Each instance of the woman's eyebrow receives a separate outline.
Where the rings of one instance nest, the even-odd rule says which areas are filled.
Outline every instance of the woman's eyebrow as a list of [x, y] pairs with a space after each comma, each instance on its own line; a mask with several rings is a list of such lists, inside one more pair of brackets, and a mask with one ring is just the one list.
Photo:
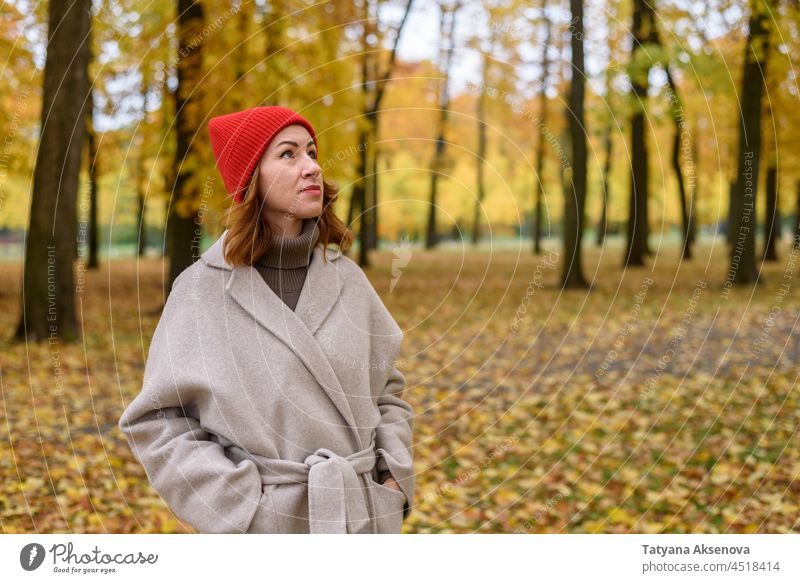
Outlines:
[[[284, 144], [289, 144], [295, 147], [298, 147], [298, 145], [295, 141], [285, 140], [277, 144], [278, 147]], [[313, 145], [314, 143], [313, 139], [310, 139], [306, 145]]]

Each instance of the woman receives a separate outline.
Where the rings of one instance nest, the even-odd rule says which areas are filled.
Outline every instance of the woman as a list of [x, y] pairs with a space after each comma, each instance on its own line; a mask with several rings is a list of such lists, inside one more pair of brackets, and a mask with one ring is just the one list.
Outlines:
[[352, 235], [332, 212], [337, 189], [324, 179], [317, 161], [317, 137], [309, 121], [285, 107], [259, 107], [211, 119], [208, 126], [218, 169], [235, 203], [228, 213], [227, 230], [174, 284], [150, 346], [142, 390], [124, 411], [119, 424], [151, 482], [176, 515], [202, 532], [297, 533], [398, 533], [410, 511], [415, 479], [412, 463], [412, 409], [401, 397], [406, 380], [395, 364], [403, 335], [359, 266], [341, 253], [352, 243]]

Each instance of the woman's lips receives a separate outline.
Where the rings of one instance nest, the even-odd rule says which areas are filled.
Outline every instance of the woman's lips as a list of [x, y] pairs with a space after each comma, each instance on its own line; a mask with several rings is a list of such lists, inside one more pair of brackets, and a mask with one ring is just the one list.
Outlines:
[[313, 187], [304, 188], [302, 192], [317, 196], [321, 194], [321, 188], [315, 186]]

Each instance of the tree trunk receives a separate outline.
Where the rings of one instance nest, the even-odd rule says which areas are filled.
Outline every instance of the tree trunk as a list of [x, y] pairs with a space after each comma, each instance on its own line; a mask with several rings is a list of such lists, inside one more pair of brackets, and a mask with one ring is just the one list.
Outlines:
[[696, 127], [695, 132], [691, 138], [692, 142], [691, 149], [691, 167], [692, 187], [691, 197], [689, 202], [688, 225], [688, 230], [689, 242], [693, 245], [696, 241], [698, 219], [697, 215], [698, 209], [698, 201], [697, 199], [699, 191], [698, 152], [698, 135]]
[[[368, 196], [371, 190], [369, 177], [368, 175], [359, 183], [358, 192], [359, 206], [361, 210], [359, 225], [359, 266], [366, 267], [370, 266], [369, 259], [369, 253], [370, 247], [369, 243], [371, 227], [370, 225], [372, 216], [368, 203]], [[367, 154], [365, 162], [369, 163], [369, 157]]]
[[[162, 257], [171, 257], [171, 240], [166, 232], [169, 225], [170, 204], [177, 181], [177, 169], [174, 163], [166, 164], [164, 180], [165, 190], [164, 194], [165, 206], [165, 215], [164, 219], [165, 231], [163, 236], [162, 251]], [[168, 83], [164, 82], [162, 86], [162, 100], [166, 111], [166, 103], [171, 104], [172, 108], [171, 112], [163, 114], [162, 123], [163, 123], [162, 130], [165, 141], [173, 134], [173, 120], [178, 109], [177, 89], [171, 90]]]
[[632, 120], [632, 170], [631, 191], [629, 201], [629, 216], [627, 226], [627, 237], [626, 256], [624, 260], [624, 266], [641, 266], [645, 264], [647, 228], [644, 208], [647, 204], [648, 199], [647, 188], [648, 172], [646, 142], [644, 131], [644, 117], [642, 113], [635, 113]]
[[[538, 256], [541, 252], [542, 224], [543, 205], [542, 200], [544, 162], [546, 149], [544, 135], [540, 128], [537, 138], [536, 167], [536, 179], [534, 199], [533, 248], [533, 252]], [[546, 92], [546, 87], [549, 69], [548, 49], [550, 44], [551, 24], [546, 12], [546, 0], [542, 4], [542, 12], [545, 24], [545, 38], [542, 50], [542, 74], [541, 87], [539, 93], [539, 99], [541, 103], [540, 118], [542, 125], [547, 123], [548, 102]]]
[[[766, 183], [765, 188], [766, 216], [764, 222], [764, 247], [762, 261], [778, 261], [776, 246], [780, 241], [782, 233], [782, 225], [780, 209], [780, 176], [778, 172], [779, 166], [779, 136], [776, 125], [776, 118], [773, 111], [773, 101], [770, 97], [780, 91], [778, 74], [768, 75], [764, 74], [765, 82], [765, 91], [767, 95], [766, 106], [766, 120], [769, 125], [770, 139], [766, 143], [762, 155], [766, 169]], [[767, 52], [765, 58], [771, 60], [769, 52]], [[771, 44], [766, 51], [773, 50]]]
[[[364, 97], [364, 114], [370, 123], [366, 135], [370, 140], [362, 154], [364, 161], [361, 179], [363, 191], [354, 190], [354, 194], [358, 194], [358, 199], [351, 200], [350, 214], [352, 214], [354, 204], [360, 204], [362, 215], [361, 228], [367, 230], [363, 235], [359, 233], [361, 248], [359, 255], [360, 265], [365, 268], [368, 264], [368, 251], [378, 245], [378, 186], [377, 171], [379, 158], [376, 145], [378, 137], [379, 117], [381, 104], [385, 89], [393, 71], [397, 53], [397, 49], [414, 0], [407, 0], [403, 16], [397, 30], [386, 68], [379, 74], [377, 58], [370, 56], [368, 37], [371, 33], [378, 35], [380, 27], [376, 20], [379, 6], [370, 0], [364, 0], [364, 21], [362, 37], [362, 89]], [[367, 180], [367, 173], [372, 174], [373, 179]]]
[[372, 153], [368, 158], [370, 164], [368, 173], [369, 177], [367, 184], [369, 188], [369, 194], [367, 207], [369, 216], [368, 226], [369, 225], [367, 244], [369, 250], [377, 249], [378, 243], [377, 231], [378, 207], [378, 163], [379, 155], [377, 145], [378, 137], [377, 116], [373, 116], [370, 131], [370, 141], [369, 148], [365, 148]]
[[[603, 246], [608, 230], [608, 212], [610, 185], [610, 178], [613, 150], [613, 119], [608, 122], [605, 131], [604, 145], [605, 149], [605, 157], [602, 175], [602, 186], [603, 184], [601, 215], [597, 225], [596, 234], [596, 246]], [[612, 97], [614, 93], [612, 85], [612, 70], [610, 66], [606, 73], [605, 79], [606, 89], [606, 97], [609, 109], [613, 111]], [[609, 18], [609, 26], [612, 20]]]
[[91, 88], [88, 93], [86, 120], [88, 155], [88, 172], [90, 192], [88, 226], [88, 269], [95, 269], [99, 268], [98, 249], [99, 245], [97, 216], [98, 194], [98, 152], [97, 141], [93, 123], [93, 114], [94, 108], [93, 92]]
[[682, 104], [679, 96], [677, 87], [671, 74], [668, 63], [662, 63], [665, 69], [669, 87], [672, 93], [672, 115], [675, 128], [672, 151], [671, 160], [678, 186], [679, 201], [681, 209], [683, 245], [683, 259], [692, 259], [692, 248], [690, 218], [690, 205], [684, 179], [680, 156], [681, 156], [681, 142], [685, 123]]
[[21, 314], [15, 336], [17, 340], [36, 341], [48, 339], [52, 342], [74, 340], [78, 336], [74, 297], [74, 260], [76, 245], [77, 194], [85, 128], [85, 108], [88, 84], [90, 0], [76, 0], [72, 2], [54, 0], [49, 4], [48, 39], [44, 76], [41, 132], [33, 180], [33, 188], [28, 230], [26, 235]]
[[142, 70], [143, 84], [142, 88], [143, 98], [143, 119], [140, 128], [141, 141], [137, 158], [136, 180], [137, 202], [137, 256], [142, 258], [145, 254], [146, 248], [146, 191], [145, 187], [146, 181], [146, 171], [145, 167], [146, 151], [148, 93], [149, 86], [146, 76], [146, 71]]
[[606, 127], [605, 140], [605, 157], [602, 180], [603, 186], [601, 215], [597, 225], [596, 240], [597, 246], [603, 246], [608, 228], [608, 204], [610, 185], [610, 177], [613, 141], [612, 125]]
[[777, 166], [771, 165], [767, 168], [766, 177], [766, 212], [764, 228], [764, 246], [763, 261], [778, 261], [776, 250], [776, 240], [778, 240], [778, 225], [780, 221], [780, 214], [778, 208], [778, 195]]
[[645, 113], [650, 62], [641, 62], [648, 58], [642, 45], [656, 42], [655, 33], [655, 17], [652, 6], [645, 0], [634, 0], [632, 28], [633, 37], [631, 61], [636, 69], [631, 75], [632, 97], [634, 104], [634, 112], [631, 122], [631, 144], [632, 170], [626, 248], [624, 262], [625, 266], [644, 266], [644, 258], [648, 251], [648, 206], [649, 202], [648, 189], [648, 154], [645, 130]]
[[[379, 197], [380, 191], [379, 184], [380, 172], [379, 167], [381, 156], [380, 150], [376, 147], [373, 153], [373, 165], [372, 196], [373, 206], [371, 226], [372, 238], [372, 249], [378, 249], [380, 244], [379, 235], [379, 216], [380, 202]], [[376, 132], [376, 143], [377, 141], [377, 130]]]
[[426, 240], [425, 249], [432, 249], [438, 245], [438, 234], [436, 226], [437, 216], [437, 198], [438, 180], [440, 164], [439, 160], [442, 156], [444, 149], [444, 138], [440, 133], [436, 141], [435, 151], [431, 168], [430, 206], [426, 231]]
[[374, 57], [370, 51], [368, 38], [372, 33], [373, 6], [371, 0], [364, 0], [363, 6], [364, 14], [361, 43], [361, 87], [364, 110], [364, 120], [366, 127], [362, 130], [360, 137], [365, 146], [360, 152], [359, 163], [357, 169], [357, 176], [361, 178], [355, 183], [353, 194], [353, 204], [357, 204], [360, 210], [358, 239], [359, 243], [359, 265], [364, 268], [369, 266], [369, 257], [371, 230], [370, 223], [371, 216], [369, 198], [372, 194], [370, 173], [373, 144], [373, 128], [372, 105], [370, 101], [371, 73], [371, 61]]
[[482, 57], [482, 79], [483, 83], [478, 95], [476, 106], [476, 115], [478, 127], [476, 164], [477, 198], [474, 209], [473, 221], [472, 244], [476, 246], [479, 242], [481, 234], [480, 229], [480, 217], [485, 195], [484, 168], [487, 148], [487, 142], [485, 116], [485, 91], [488, 81], [489, 56], [485, 53]]
[[796, 202], [795, 221], [794, 236], [793, 247], [796, 249], [800, 249], [800, 180], [798, 180], [796, 184]]
[[200, 253], [202, 226], [197, 219], [201, 195], [201, 184], [191, 179], [194, 166], [186, 161], [194, 155], [192, 142], [202, 117], [199, 110], [202, 102], [201, 96], [202, 62], [202, 32], [204, 24], [203, 4], [190, 0], [178, 0], [179, 23], [178, 27], [179, 53], [182, 57], [178, 62], [177, 74], [178, 78], [176, 122], [177, 128], [176, 166], [178, 170], [175, 187], [168, 214], [167, 237], [170, 241], [170, 261], [169, 290], [183, 270], [190, 266]]
[[431, 249], [438, 245], [437, 220], [437, 191], [439, 176], [443, 169], [446, 142], [445, 136], [449, 114], [450, 101], [449, 92], [449, 81], [455, 38], [454, 31], [458, 6], [447, 10], [442, 3], [440, 21], [440, 34], [443, 46], [446, 46], [443, 67], [439, 99], [439, 109], [440, 113], [435, 150], [431, 166], [431, 187], [428, 220], [425, 249]]
[[352, 230], [355, 228], [354, 223], [356, 213], [361, 211], [359, 205], [360, 203], [358, 189], [359, 180], [352, 187], [347, 217], [347, 227]]
[[[366, 267], [369, 265], [368, 258], [368, 248], [366, 242], [367, 232], [368, 228], [365, 224], [365, 204], [367, 185], [366, 169], [368, 164], [368, 147], [360, 148], [356, 172], [356, 176], [361, 178], [357, 178], [353, 187], [349, 215], [348, 227], [353, 228], [354, 221], [356, 220], [355, 211], [359, 212], [358, 218], [359, 226], [358, 236], [359, 244], [359, 258], [358, 262], [361, 267]], [[359, 134], [359, 144], [367, 144], [367, 130], [362, 130]]]
[[678, 184], [679, 201], [681, 208], [683, 247], [682, 257], [687, 260], [692, 258], [692, 247], [690, 227], [689, 205], [680, 161], [681, 137], [681, 133], [679, 128], [676, 123], [676, 130], [673, 141], [672, 158], [672, 163]]
[[582, 241], [584, 221], [587, 173], [587, 151], [586, 136], [584, 132], [584, 106], [585, 78], [583, 33], [584, 29], [583, 18], [583, 0], [570, 0], [573, 30], [571, 28], [572, 70], [569, 98], [569, 119], [571, 150], [572, 154], [571, 193], [565, 197], [564, 220], [564, 256], [562, 260], [562, 288], [584, 288], [589, 287], [582, 272]]
[[755, 215], [761, 146], [761, 103], [766, 73], [769, 38], [768, 6], [764, 0], [750, 0], [751, 12], [745, 50], [744, 67], [741, 90], [742, 99], [741, 104], [737, 182], [733, 198], [735, 207], [731, 223], [731, 262], [726, 285], [754, 283], [758, 277], [755, 260], [755, 234], [756, 224]]
[[733, 245], [733, 226], [734, 218], [738, 213], [737, 206], [738, 200], [736, 196], [736, 187], [737, 189], [736, 179], [729, 180], [729, 211], [727, 228], [726, 233], [726, 241], [729, 246]]

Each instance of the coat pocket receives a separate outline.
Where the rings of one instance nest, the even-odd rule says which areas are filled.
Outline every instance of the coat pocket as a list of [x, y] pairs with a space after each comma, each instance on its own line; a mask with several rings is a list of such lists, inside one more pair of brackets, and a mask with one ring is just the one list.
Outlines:
[[376, 529], [379, 534], [397, 534], [401, 532], [403, 519], [403, 510], [405, 505], [406, 497], [402, 492], [378, 483], [371, 479], [372, 496], [374, 504], [374, 518], [376, 522]]

